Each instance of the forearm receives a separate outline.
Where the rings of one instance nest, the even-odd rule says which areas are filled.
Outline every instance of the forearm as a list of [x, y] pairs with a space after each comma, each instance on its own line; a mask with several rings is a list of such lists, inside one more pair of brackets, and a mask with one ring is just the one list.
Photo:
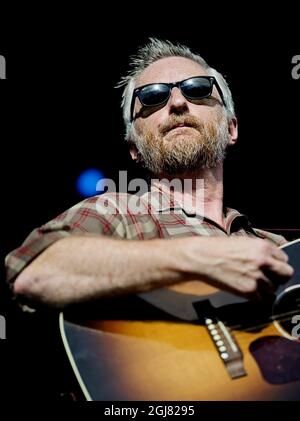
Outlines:
[[51, 306], [62, 307], [71, 303], [82, 302], [106, 296], [117, 295], [127, 293], [145, 291], [188, 279], [188, 274], [181, 270], [181, 263], [180, 240], [157, 240], [139, 241], [119, 240], [94, 236], [73, 236], [58, 241], [38, 256], [18, 277], [15, 282], [15, 292], [28, 298], [33, 301], [42, 302]]
[[32, 300], [59, 307], [78, 302], [83, 302], [108, 296], [145, 291], [192, 279], [205, 281], [216, 287], [243, 295], [256, 294], [260, 289], [273, 291], [272, 279], [277, 283], [286, 281], [293, 273], [293, 268], [287, 264], [288, 257], [283, 251], [261, 239], [245, 238], [189, 237], [174, 239], [160, 239], [141, 241], [119, 240], [97, 236], [72, 236], [56, 242], [37, 257], [15, 280], [15, 292]]

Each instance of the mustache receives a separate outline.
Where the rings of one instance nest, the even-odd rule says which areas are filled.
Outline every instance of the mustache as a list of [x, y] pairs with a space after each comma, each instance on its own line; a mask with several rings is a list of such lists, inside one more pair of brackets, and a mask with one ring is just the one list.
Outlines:
[[203, 122], [194, 116], [187, 114], [185, 115], [173, 115], [165, 122], [160, 125], [159, 125], [158, 129], [161, 134], [161, 135], [165, 135], [171, 130], [180, 125], [183, 125], [197, 129], [198, 131], [202, 131], [202, 130], [204, 126]]

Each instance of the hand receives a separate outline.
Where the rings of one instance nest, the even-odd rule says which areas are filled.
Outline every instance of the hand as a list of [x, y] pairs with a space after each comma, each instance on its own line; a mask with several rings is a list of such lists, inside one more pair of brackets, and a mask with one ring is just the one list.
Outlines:
[[205, 281], [214, 286], [244, 296], [256, 296], [266, 292], [274, 292], [278, 284], [286, 282], [293, 274], [294, 270], [288, 263], [288, 255], [282, 250], [265, 240], [246, 237], [230, 238], [222, 238], [212, 237], [203, 239], [203, 237], [196, 237], [187, 241], [189, 259], [194, 274], [203, 280], [203, 274]]

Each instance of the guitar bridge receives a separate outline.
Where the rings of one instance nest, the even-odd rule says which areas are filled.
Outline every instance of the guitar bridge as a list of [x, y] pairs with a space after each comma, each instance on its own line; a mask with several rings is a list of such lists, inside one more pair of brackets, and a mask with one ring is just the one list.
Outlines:
[[193, 304], [200, 320], [205, 324], [208, 333], [218, 352], [219, 356], [223, 362], [231, 379], [236, 379], [247, 375], [243, 362], [243, 354], [234, 337], [222, 321], [218, 319], [214, 308], [208, 300], [198, 302], [194, 302]]

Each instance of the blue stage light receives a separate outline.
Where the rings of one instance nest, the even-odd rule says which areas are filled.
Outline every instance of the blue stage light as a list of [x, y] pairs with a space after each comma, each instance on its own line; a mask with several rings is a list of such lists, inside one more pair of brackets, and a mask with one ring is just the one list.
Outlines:
[[79, 194], [84, 197], [88, 197], [93, 196], [100, 193], [96, 189], [96, 188], [98, 181], [104, 178], [104, 176], [101, 172], [101, 171], [97, 169], [92, 168], [86, 170], [81, 173], [77, 180], [76, 187]]

